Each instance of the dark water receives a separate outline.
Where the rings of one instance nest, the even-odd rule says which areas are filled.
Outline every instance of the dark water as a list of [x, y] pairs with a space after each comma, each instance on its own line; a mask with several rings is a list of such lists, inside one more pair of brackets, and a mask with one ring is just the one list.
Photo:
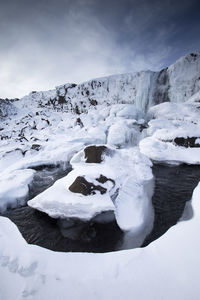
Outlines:
[[[154, 207], [155, 215], [154, 225], [153, 229], [151, 233], [146, 239], [142, 245], [145, 246], [162, 235], [181, 218], [187, 201], [191, 199], [194, 188], [195, 188], [200, 180], [200, 166], [197, 165], [195, 166], [183, 164], [179, 166], [155, 165], [153, 167], [153, 171], [155, 178], [155, 188], [153, 197], [152, 202]], [[187, 208], [187, 213], [186, 218], [192, 218], [192, 207], [188, 201]]]
[[[10, 210], [3, 214], [11, 219], [18, 227], [24, 238], [31, 244], [36, 244], [55, 251], [63, 251], [102, 252], [115, 251], [119, 249], [123, 249], [123, 239], [124, 235], [114, 220], [112, 215], [107, 216], [107, 223], [101, 223], [97, 220], [93, 220], [89, 222], [82, 222], [75, 220], [66, 221], [64, 224], [57, 220], [49, 217], [45, 214], [37, 211], [27, 206], [16, 209]], [[142, 245], [145, 246], [165, 233], [172, 225], [176, 224], [179, 219], [182, 215], [187, 201], [191, 199], [193, 190], [200, 180], [200, 166], [190, 166], [186, 165], [176, 166], [154, 165], [153, 170], [155, 178], [155, 192], [152, 200], [155, 211], [155, 218], [154, 227], [151, 233], [146, 239]], [[66, 175], [71, 170], [69, 166], [62, 167], [60, 166], [43, 167], [37, 169], [33, 184], [30, 188], [30, 199], [53, 184], [54, 181]], [[191, 210], [188, 216], [191, 217]]]
[[43, 165], [32, 167], [31, 168], [35, 170], [36, 174], [34, 175], [34, 179], [32, 184], [29, 188], [29, 200], [33, 198], [40, 193], [51, 186], [57, 180], [67, 175], [72, 169], [70, 165], [66, 163], [67, 164], [49, 165]]

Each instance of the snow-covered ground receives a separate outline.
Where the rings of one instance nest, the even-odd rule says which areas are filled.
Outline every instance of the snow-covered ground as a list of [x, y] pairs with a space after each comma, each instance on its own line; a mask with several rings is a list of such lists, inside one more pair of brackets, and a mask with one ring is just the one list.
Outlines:
[[192, 164], [200, 164], [200, 111], [199, 107], [200, 95], [200, 91], [192, 96], [189, 100], [183, 103], [164, 103], [151, 107], [148, 113], [151, 120], [148, 124], [149, 126], [146, 131], [147, 137], [140, 141], [139, 147], [141, 152], [151, 158], [153, 161], [166, 162], [173, 164], [185, 163]]
[[58, 253], [47, 250], [37, 246], [28, 245], [22, 237], [17, 228], [8, 218], [0, 217], [0, 288], [1, 298], [6, 300], [37, 299], [91, 299], [136, 299], [140, 300], [148, 299], [152, 300], [169, 299], [175, 300], [179, 299], [184, 300], [192, 299], [197, 300], [200, 292], [199, 278], [200, 274], [200, 260], [199, 256], [200, 248], [200, 243], [198, 238], [200, 223], [200, 203], [199, 199], [200, 189], [200, 185], [198, 185], [193, 194], [192, 204], [194, 212], [194, 216], [191, 220], [178, 223], [173, 227], [163, 236], [149, 245], [149, 247], [103, 254], [71, 253]]
[[[200, 51], [180, 59], [173, 65], [159, 72], [146, 71], [95, 79], [79, 85], [73, 84], [62, 85], [53, 90], [45, 92], [33, 92], [19, 100], [0, 100], [0, 170], [1, 174], [0, 187], [0, 211], [23, 204], [27, 199], [30, 185], [34, 175], [33, 166], [65, 164], [71, 161], [74, 170], [65, 177], [59, 180], [51, 187], [30, 201], [30, 205], [55, 217], [67, 216], [89, 219], [102, 211], [113, 210], [119, 226], [126, 231], [138, 230], [147, 223], [152, 224], [151, 200], [152, 192], [152, 183], [151, 160], [172, 164], [186, 163], [200, 165]], [[145, 248], [103, 254], [57, 253], [26, 243], [14, 224], [4, 217], [0, 217], [0, 298], [5, 299], [68, 299], [135, 299], [197, 299], [200, 291], [198, 280], [200, 267], [198, 234], [200, 205], [198, 197], [200, 190], [200, 184], [194, 192], [192, 201], [194, 216], [188, 221], [178, 223], [163, 236]], [[104, 145], [116, 153], [107, 157], [100, 163], [86, 163], [83, 152], [88, 145]], [[70, 187], [78, 176], [98, 187], [98, 180], [102, 175], [108, 179], [97, 188], [97, 192], [86, 195], [71, 192]], [[64, 202], [65, 194], [68, 200]]]

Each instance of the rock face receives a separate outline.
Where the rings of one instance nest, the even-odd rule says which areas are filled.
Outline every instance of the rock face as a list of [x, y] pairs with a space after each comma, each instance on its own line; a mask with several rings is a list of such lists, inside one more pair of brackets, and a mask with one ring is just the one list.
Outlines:
[[96, 185], [92, 183], [87, 181], [83, 176], [78, 176], [69, 188], [70, 191], [74, 193], [79, 193], [85, 196], [92, 195], [96, 194], [96, 191], [98, 191], [102, 194], [105, 194], [107, 190], [107, 189], [99, 185]]

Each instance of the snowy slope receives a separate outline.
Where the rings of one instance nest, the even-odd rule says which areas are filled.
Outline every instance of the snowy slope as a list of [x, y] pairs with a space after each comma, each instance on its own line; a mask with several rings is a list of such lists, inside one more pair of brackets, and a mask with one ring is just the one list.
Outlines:
[[131, 300], [135, 299], [140, 300], [180, 300], [199, 299], [200, 289], [199, 281], [200, 273], [200, 260], [199, 256], [200, 248], [200, 243], [198, 238], [200, 223], [200, 204], [199, 200], [200, 186], [199, 184], [193, 194], [192, 204], [194, 212], [194, 216], [191, 220], [179, 223], [175, 226], [168, 230], [166, 234], [146, 247], [125, 251], [102, 254], [74, 253], [58, 253], [36, 246], [27, 244], [13, 223], [6, 218], [0, 217], [0, 293], [1, 299], [12, 300], [30, 299], [35, 300], [41, 299], [43, 300], [68, 299], [72, 300], [86, 299], [90, 300], [99, 299], [103, 300], [114, 299], [119, 300], [124, 299]]

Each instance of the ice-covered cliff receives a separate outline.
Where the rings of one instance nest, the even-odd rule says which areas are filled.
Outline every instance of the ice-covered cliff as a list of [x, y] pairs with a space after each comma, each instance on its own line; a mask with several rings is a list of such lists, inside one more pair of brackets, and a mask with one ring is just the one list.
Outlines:
[[89, 108], [99, 105], [104, 104], [108, 105], [120, 103], [130, 104], [134, 104], [145, 112], [150, 107], [156, 104], [169, 101], [174, 102], [183, 102], [185, 101], [200, 89], [200, 51], [197, 51], [179, 59], [177, 62], [169, 67], [158, 72], [146, 71], [110, 76], [91, 80], [78, 85], [74, 84], [65, 84], [57, 87], [53, 90], [40, 92], [32, 92], [27, 96], [23, 97], [19, 103], [26, 107], [35, 106], [42, 108], [45, 107], [51, 107], [57, 110], [72, 111], [78, 114], [83, 112], [87, 112]]

